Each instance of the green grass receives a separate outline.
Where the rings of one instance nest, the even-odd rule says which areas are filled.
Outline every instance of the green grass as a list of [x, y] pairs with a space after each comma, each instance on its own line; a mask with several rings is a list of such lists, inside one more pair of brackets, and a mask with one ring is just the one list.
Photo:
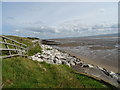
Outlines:
[[[29, 38], [25, 37], [20, 37], [16, 36], [4, 35], [7, 37], [17, 41], [21, 43], [26, 44], [29, 49], [28, 50], [27, 55], [31, 56], [39, 52], [42, 53], [42, 50], [39, 44], [37, 43], [35, 44], [31, 41], [34, 40], [40, 40], [37, 38], [33, 38], [27, 37]], [[9, 55], [9, 52], [7, 51], [2, 51], [2, 55], [1, 56]], [[9, 45], [8, 44], [9, 48], [13, 49], [16, 47]], [[8, 40], [7, 39], [7, 43], [12, 43], [12, 41]], [[18, 54], [14, 51], [11, 51], [12, 54]], [[4, 44], [2, 44], [2, 48], [6, 48]], [[19, 44], [16, 43], [14, 44], [20, 46]], [[27, 48], [23, 46], [22, 46], [22, 47]]]
[[[19, 42], [27, 45], [28, 46], [34, 45], [33, 44], [31, 41], [33, 40], [26, 37], [20, 37], [16, 36], [4, 35], [9, 38], [10, 38]], [[9, 39], [8, 42], [10, 42]]]
[[34, 55], [39, 52], [40, 53], [42, 53], [42, 49], [38, 43], [34, 45], [28, 49], [28, 55], [30, 56]]
[[10, 58], [4, 59], [2, 60], [3, 65], [2, 69], [3, 79], [4, 88], [106, 88], [110, 87], [96, 80], [92, 79], [88, 77], [77, 73], [67, 66], [65, 65], [54, 65], [48, 64], [44, 62], [41, 62], [33, 61], [29, 59], [21, 57], [13, 57], [15, 58]]

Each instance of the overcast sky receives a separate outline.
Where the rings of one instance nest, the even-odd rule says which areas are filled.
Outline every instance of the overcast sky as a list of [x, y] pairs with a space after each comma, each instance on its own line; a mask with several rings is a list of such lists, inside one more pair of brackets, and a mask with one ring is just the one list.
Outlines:
[[71, 2], [64, 3], [66, 2], [37, 2], [39, 3], [33, 2], [6, 2], [2, 3], [2, 15], [3, 23], [2, 21], [3, 29], [2, 28], [3, 33], [1, 34], [7, 34], [23, 36], [29, 36], [43, 38], [54, 38], [71, 37], [88, 36], [93, 35], [106, 34], [113, 33], [117, 33], [118, 13], [118, 3], [116, 2], [101, 2], [103, 3], [97, 2], [79, 2], [75, 3]]

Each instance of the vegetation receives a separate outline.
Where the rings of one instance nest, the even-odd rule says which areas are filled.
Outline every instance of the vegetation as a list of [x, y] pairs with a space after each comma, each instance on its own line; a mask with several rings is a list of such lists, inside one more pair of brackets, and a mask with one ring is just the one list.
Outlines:
[[100, 81], [95, 80], [83, 75], [81, 75], [77, 73], [67, 66], [65, 65], [54, 65], [48, 64], [44, 62], [39, 62], [30, 60], [26, 58], [19, 57], [15, 57], [13, 58], [3, 59], [3, 68], [2, 72], [3, 76], [3, 80], [4, 88], [108, 88], [108, 86], [104, 84], [99, 82]]
[[[112, 88], [111, 86], [107, 85], [104, 84], [99, 81], [92, 79], [91, 78], [81, 74], [77, 73], [73, 70], [67, 66], [65, 65], [54, 65], [48, 64], [44, 62], [41, 62], [33, 61], [27, 58], [21, 57], [13, 57], [11, 58], [7, 58], [2, 60], [2, 74], [3, 84], [4, 84], [3, 88]], [[36, 44], [32, 42], [32, 40], [36, 40], [36, 38], [24, 38], [13, 36], [6, 36], [25, 44], [29, 47], [28, 50], [28, 55], [30, 55], [30, 56], [35, 54], [38, 52], [42, 52], [42, 49], [38, 43], [38, 41]], [[48, 50], [50, 50], [49, 47]]]
[[42, 49], [38, 43], [34, 45], [28, 49], [28, 55], [30, 56], [34, 55], [39, 52], [40, 53], [42, 53]]
[[[5, 36], [8, 37], [19, 42], [27, 45], [28, 49], [27, 55], [31, 55], [29, 56], [36, 54], [38, 52], [42, 52], [42, 50], [38, 42], [37, 43], [33, 43], [32, 40], [38, 40], [38, 38], [33, 38], [27, 37], [29, 38], [25, 37], [11, 36], [7, 36], [9, 35]], [[9, 52], [7, 51], [2, 51], [2, 56], [7, 55], [9, 55]], [[10, 47], [11, 49], [16, 47], [9, 45], [9, 49]], [[8, 40], [7, 39], [7, 43], [12, 43], [12, 41]], [[15, 51], [11, 51], [12, 54], [16, 54], [16, 52]], [[6, 48], [4, 44], [3, 43], [2, 48]], [[15, 43], [15, 45], [21, 46], [19, 44]], [[27, 47], [22, 46], [25, 48]]]

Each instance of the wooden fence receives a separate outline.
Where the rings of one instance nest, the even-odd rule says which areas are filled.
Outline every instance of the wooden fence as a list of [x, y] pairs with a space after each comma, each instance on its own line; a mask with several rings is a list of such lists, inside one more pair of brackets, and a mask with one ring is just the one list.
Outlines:
[[[0, 58], [5, 58], [17, 56], [25, 56], [25, 57], [28, 55], [24, 55], [27, 53], [27, 45], [21, 43], [17, 41], [4, 36], [0, 35], [1, 41], [0, 42], [1, 46], [0, 51], [1, 55]], [[4, 50], [5, 51], [7, 51], [7, 55], [3, 55]], [[13, 48], [10, 48], [11, 45]], [[4, 44], [4, 48], [3, 46]], [[9, 41], [9, 42], [8, 43], [8, 41]]]

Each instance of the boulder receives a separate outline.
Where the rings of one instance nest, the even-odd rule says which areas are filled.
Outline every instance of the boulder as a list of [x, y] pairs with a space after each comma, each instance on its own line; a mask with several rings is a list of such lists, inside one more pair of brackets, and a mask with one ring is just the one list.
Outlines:
[[103, 68], [98, 66], [96, 66], [98, 69], [103, 70]]
[[84, 64], [83, 63], [82, 67], [86, 68], [90, 66], [88, 64]]
[[76, 62], [76, 64], [80, 64], [80, 60], [79, 62]]
[[61, 60], [62, 64], [66, 64], [68, 63], [64, 60]]
[[42, 57], [40, 56], [42, 55], [37, 55], [38, 58]]
[[90, 64], [88, 64], [89, 69], [90, 68], [94, 68], [95, 67]]
[[39, 58], [38, 60], [37, 58], [37, 61], [41, 62], [45, 61]]
[[32, 56], [32, 60], [37, 60], [38, 58], [34, 56]]
[[53, 61], [54, 63], [58, 63], [56, 62], [59, 60], [55, 59]]
[[62, 64], [62, 62], [63, 61], [59, 60], [58, 59], [57, 64]]
[[70, 64], [69, 63], [65, 64], [68, 65], [70, 68]]
[[69, 64], [73, 66], [76, 64], [72, 61], [70, 61]]
[[79, 65], [82, 67], [83, 63], [84, 62], [80, 61]]
[[109, 72], [108, 72], [104, 67], [102, 71], [108, 76], [110, 76]]

